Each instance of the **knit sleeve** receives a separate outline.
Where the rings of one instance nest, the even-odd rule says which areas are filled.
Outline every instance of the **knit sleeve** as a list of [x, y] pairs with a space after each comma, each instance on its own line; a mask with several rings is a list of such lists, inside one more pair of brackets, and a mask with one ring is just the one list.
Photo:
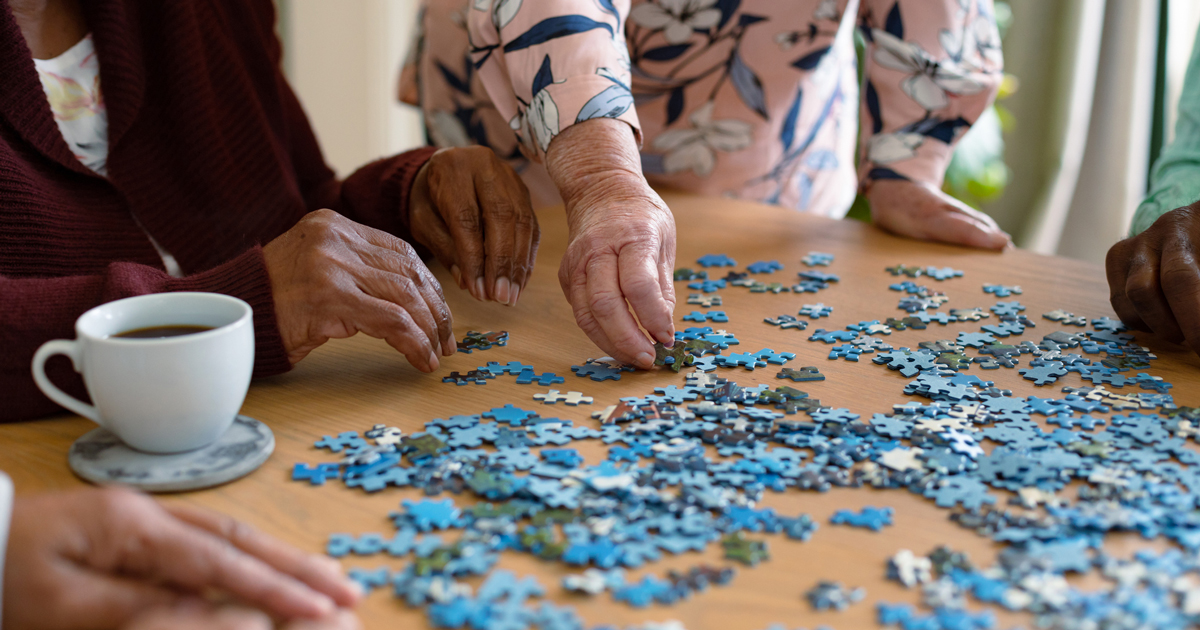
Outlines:
[[[276, 322], [270, 281], [261, 249], [256, 247], [215, 268], [183, 278], [173, 278], [161, 270], [133, 263], [112, 263], [101, 274], [44, 278], [13, 278], [0, 276], [0, 344], [5, 350], [0, 356], [0, 391], [4, 392], [4, 404], [0, 406], [0, 421], [25, 420], [61, 411], [59, 407], [43, 395], [34, 383], [31, 372], [32, 357], [39, 346], [47, 340], [74, 337], [74, 321], [89, 308], [118, 299], [143, 294], [179, 291], [201, 291], [227, 294], [244, 300], [253, 308], [256, 344], [254, 376], [265, 376], [285, 372], [290, 366]], [[47, 375], [73, 397], [86, 398], [81, 376], [73, 371], [69, 360], [57, 356], [47, 363]]]

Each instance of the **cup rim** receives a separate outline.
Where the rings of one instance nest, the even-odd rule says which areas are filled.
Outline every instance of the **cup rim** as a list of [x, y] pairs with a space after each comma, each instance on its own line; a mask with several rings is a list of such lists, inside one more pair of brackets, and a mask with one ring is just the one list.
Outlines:
[[[122, 345], [173, 344], [190, 343], [194, 341], [200, 341], [226, 333], [231, 329], [247, 325], [253, 316], [253, 308], [247, 303], [239, 298], [224, 294], [209, 292], [189, 291], [191, 292], [166, 292], [138, 295], [111, 301], [93, 307], [77, 318], [74, 326], [77, 338], [85, 338], [92, 342], [102, 342]], [[90, 320], [99, 316], [103, 311], [124, 303], [160, 300], [182, 299], [183, 298], [200, 299], [224, 302], [229, 305], [240, 308], [242, 312], [232, 322], [201, 332], [173, 337], [151, 338], [123, 338], [112, 335], [97, 335], [86, 331], [85, 327]]]

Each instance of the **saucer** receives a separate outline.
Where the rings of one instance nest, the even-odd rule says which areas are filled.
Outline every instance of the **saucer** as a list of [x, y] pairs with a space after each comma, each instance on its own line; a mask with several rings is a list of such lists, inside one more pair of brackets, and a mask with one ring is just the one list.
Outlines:
[[169, 492], [200, 489], [220, 485], [241, 477], [257, 469], [274, 452], [275, 436], [266, 425], [250, 417], [239, 415], [221, 438], [206, 447], [189, 452], [173, 454], [151, 454], [131, 449], [107, 429], [97, 428], [80, 437], [71, 447], [68, 458], [70, 467], [79, 477], [100, 485], [117, 484], [133, 487], [149, 492]]

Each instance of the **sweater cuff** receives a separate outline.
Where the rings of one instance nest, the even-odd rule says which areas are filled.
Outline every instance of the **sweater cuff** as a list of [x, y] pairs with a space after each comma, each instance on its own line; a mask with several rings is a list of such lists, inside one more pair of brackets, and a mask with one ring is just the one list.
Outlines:
[[403, 153], [392, 158], [392, 168], [388, 174], [384, 186], [385, 190], [394, 191], [396, 208], [400, 214], [402, 235], [396, 235], [411, 242], [410, 201], [411, 190], [416, 177], [420, 170], [439, 149], [435, 147], [424, 147]]
[[5, 560], [12, 513], [13, 495], [13, 486], [10, 478], [0, 471], [0, 628], [3, 624], [2, 616], [3, 606], [4, 582], [3, 584]]
[[212, 269], [185, 277], [169, 281], [165, 291], [204, 291], [224, 294], [242, 299], [252, 307], [256, 341], [255, 354], [254, 377], [268, 376], [288, 371], [291, 367], [276, 320], [270, 279], [261, 247], [257, 246]]

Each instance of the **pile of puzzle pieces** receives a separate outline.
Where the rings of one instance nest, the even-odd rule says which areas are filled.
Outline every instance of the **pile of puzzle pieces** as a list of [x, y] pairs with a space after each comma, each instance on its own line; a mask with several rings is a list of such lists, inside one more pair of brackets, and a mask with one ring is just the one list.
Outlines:
[[[677, 604], [715, 585], [737, 584], [732, 568], [705, 566], [627, 581], [624, 570], [647, 567], [663, 557], [715, 547], [744, 571], [770, 560], [770, 546], [819, 538], [818, 524], [806, 514], [781, 514], [760, 505], [764, 494], [864, 487], [920, 494], [960, 526], [1005, 546], [995, 567], [976, 569], [963, 554], [941, 547], [922, 557], [900, 548], [880, 573], [921, 593], [921, 606], [875, 602], [879, 624], [911, 630], [987, 629], [996, 625], [990, 606], [1028, 613], [1043, 628], [1186, 628], [1200, 623], [1200, 471], [1200, 455], [1190, 443], [1200, 440], [1200, 409], [1176, 405], [1168, 382], [1149, 373], [1154, 357], [1115, 321], [1052, 310], [1041, 319], [1067, 328], [1040, 335], [1018, 301], [940, 311], [950, 296], [915, 283], [916, 278], [961, 282], [962, 272], [947, 268], [898, 265], [885, 271], [912, 279], [889, 286], [904, 295], [897, 308], [905, 314], [811, 332], [806, 343], [835, 344], [830, 360], [855, 360], [866, 354], [906, 401], [867, 416], [828, 406], [790, 384], [825, 378], [816, 367], [784, 367], [796, 354], [776, 351], [734, 352], [735, 335], [705, 326], [681, 331], [673, 348], [658, 347], [658, 364], [680, 373], [681, 382], [612, 402], [580, 424], [511, 405], [431, 421], [411, 435], [384, 425], [322, 437], [316, 444], [331, 459], [294, 465], [293, 479], [319, 486], [333, 480], [352, 491], [383, 492], [391, 488], [419, 488], [428, 498], [402, 502], [384, 533], [331, 534], [326, 551], [333, 556], [406, 558], [404, 570], [354, 569], [350, 575], [368, 589], [385, 587], [408, 605], [423, 607], [434, 627], [515, 630], [532, 627], [565, 630], [586, 627], [573, 609], [545, 601], [546, 585], [493, 568], [500, 553], [521, 553], [582, 570], [563, 579], [562, 589], [635, 607]], [[834, 513], [829, 525], [880, 531], [904, 516], [887, 507], [866, 507]], [[868, 596], [861, 590], [821, 580], [802, 595], [817, 609], [841, 610]], [[1123, 531], [1162, 541], [1165, 550], [1111, 558], [1102, 549], [1106, 535]], [[519, 363], [490, 362], [475, 373], [481, 381], [506, 373], [547, 385], [563, 379]], [[591, 380], [617, 380], [630, 369], [608, 359], [590, 359], [571, 371]], [[1016, 369], [1031, 389], [1021, 394], [997, 387], [971, 370]], [[740, 386], [735, 377], [770, 365], [783, 384]], [[589, 465], [571, 443], [598, 440], [608, 446], [606, 460]], [[805, 321], [785, 315], [764, 318], [787, 343]], [[884, 341], [892, 331], [929, 329], [928, 339], [904, 348]], [[819, 303], [802, 307], [795, 315], [829, 322], [834, 309]], [[538, 394], [541, 402], [591, 403], [581, 392]], [[1080, 591], [1068, 576], [1097, 574], [1105, 588]], [[702, 267], [735, 267], [727, 255], [708, 255], [698, 261]], [[678, 270], [678, 282], [710, 282], [705, 271]], [[746, 269], [749, 274], [776, 274], [781, 266], [770, 260]], [[984, 294], [1021, 295], [1020, 287], [986, 284]], [[695, 294], [688, 301], [708, 307], [722, 304], [720, 296]], [[804, 282], [829, 284], [836, 276], [804, 271]], [[830, 266], [834, 258], [813, 252], [805, 266]], [[681, 630], [677, 623], [646, 623], [641, 630]], [[474, 591], [461, 578], [488, 575]], [[995, 491], [1014, 493], [1006, 506]], [[745, 287], [743, 273], [728, 281]]]

